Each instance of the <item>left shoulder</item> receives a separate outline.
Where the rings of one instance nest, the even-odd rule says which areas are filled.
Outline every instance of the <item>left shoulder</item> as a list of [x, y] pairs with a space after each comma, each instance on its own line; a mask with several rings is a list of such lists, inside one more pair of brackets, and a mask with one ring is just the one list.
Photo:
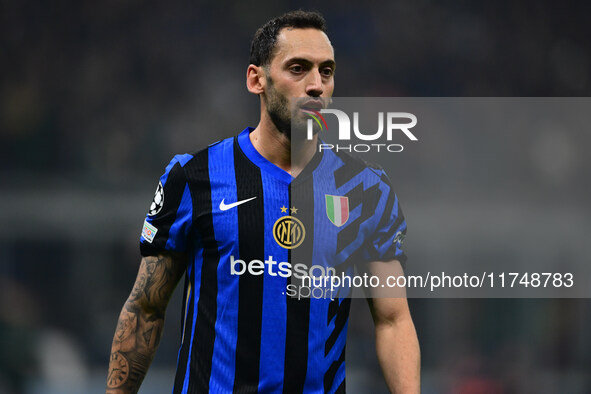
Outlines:
[[348, 152], [339, 152], [327, 151], [327, 154], [334, 156], [334, 159], [342, 163], [339, 167], [337, 171], [350, 174], [362, 174], [364, 178], [368, 178], [374, 180], [375, 182], [382, 181], [388, 183], [390, 183], [384, 168], [378, 163], [366, 160], [357, 155], [352, 154]]

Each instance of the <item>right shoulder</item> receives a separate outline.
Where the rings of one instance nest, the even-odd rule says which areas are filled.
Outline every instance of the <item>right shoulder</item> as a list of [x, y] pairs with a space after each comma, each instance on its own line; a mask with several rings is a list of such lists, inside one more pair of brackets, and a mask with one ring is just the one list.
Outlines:
[[195, 152], [191, 153], [187, 153], [179, 154], [175, 155], [169, 163], [167, 167], [167, 171], [165, 172], [169, 172], [174, 166], [178, 164], [180, 167], [184, 167], [188, 162], [192, 160], [198, 152]]
[[207, 164], [207, 156], [217, 155], [222, 151], [227, 150], [233, 146], [235, 141], [236, 137], [231, 137], [226, 139], [217, 141], [204, 148], [188, 153], [179, 154], [175, 155], [169, 163], [166, 169], [167, 174], [175, 167], [183, 168], [187, 166], [191, 166]]

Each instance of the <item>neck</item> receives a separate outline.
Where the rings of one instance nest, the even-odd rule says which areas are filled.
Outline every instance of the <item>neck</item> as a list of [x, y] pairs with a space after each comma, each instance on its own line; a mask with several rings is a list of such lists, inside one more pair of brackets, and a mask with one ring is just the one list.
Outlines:
[[296, 140], [288, 138], [285, 134], [280, 132], [269, 118], [262, 117], [260, 123], [250, 135], [250, 140], [257, 151], [266, 159], [294, 177], [297, 177], [314, 156], [317, 144], [317, 136], [315, 135], [313, 140], [302, 139], [298, 138]]

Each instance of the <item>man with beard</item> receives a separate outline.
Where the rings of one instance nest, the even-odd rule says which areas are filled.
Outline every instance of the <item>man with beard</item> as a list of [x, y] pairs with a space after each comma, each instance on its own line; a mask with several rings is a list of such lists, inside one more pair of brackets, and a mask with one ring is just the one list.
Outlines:
[[[256, 128], [247, 128], [236, 137], [220, 141], [199, 152], [175, 156], [164, 172], [144, 224], [140, 242], [142, 257], [136, 283], [121, 312], [113, 343], [107, 383], [107, 393], [136, 393], [152, 359], [162, 331], [166, 306], [179, 279], [185, 274], [182, 336], [173, 393], [231, 392], [345, 393], [345, 347], [350, 298], [316, 297], [293, 297], [291, 277], [297, 278], [306, 267], [291, 261], [294, 255], [327, 271], [334, 267], [350, 272], [351, 264], [363, 264], [371, 271], [400, 274], [405, 257], [399, 245], [407, 226], [385, 172], [346, 155], [338, 155], [331, 151], [317, 152], [318, 135], [309, 141], [302, 136], [308, 113], [323, 109], [333, 93], [335, 64], [333, 49], [326, 35], [324, 18], [316, 12], [293, 11], [271, 20], [258, 30], [253, 39], [247, 77], [247, 89], [260, 97], [260, 122]], [[376, 327], [376, 349], [386, 382], [392, 393], [419, 393], [419, 346], [405, 298], [372, 298], [368, 299]], [[348, 204], [360, 206], [357, 220], [349, 220]], [[355, 222], [358, 227], [344, 242], [340, 234]], [[320, 216], [314, 207], [327, 211]], [[336, 255], [334, 249], [347, 250]], [[329, 207], [337, 214], [329, 215]]]

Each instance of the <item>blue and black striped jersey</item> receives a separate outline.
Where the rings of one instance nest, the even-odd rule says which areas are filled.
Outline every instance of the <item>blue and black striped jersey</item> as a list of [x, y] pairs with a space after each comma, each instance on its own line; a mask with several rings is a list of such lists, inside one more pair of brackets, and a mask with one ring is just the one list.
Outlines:
[[383, 171], [349, 155], [329, 151], [317, 152], [303, 172], [295, 178], [265, 159], [250, 142], [250, 127], [239, 135], [216, 143], [196, 153], [176, 156], [166, 168], [145, 221], [140, 242], [142, 255], [152, 255], [168, 251], [185, 252], [190, 259], [186, 274], [183, 311], [183, 328], [173, 393], [235, 392], [340, 393], [345, 391], [345, 349], [350, 298], [306, 297], [299, 299], [287, 291], [298, 261], [324, 267], [337, 267], [347, 271], [355, 264], [376, 260], [386, 261], [396, 259], [404, 263], [406, 257], [400, 247], [401, 234], [406, 233], [406, 224], [389, 180]]

